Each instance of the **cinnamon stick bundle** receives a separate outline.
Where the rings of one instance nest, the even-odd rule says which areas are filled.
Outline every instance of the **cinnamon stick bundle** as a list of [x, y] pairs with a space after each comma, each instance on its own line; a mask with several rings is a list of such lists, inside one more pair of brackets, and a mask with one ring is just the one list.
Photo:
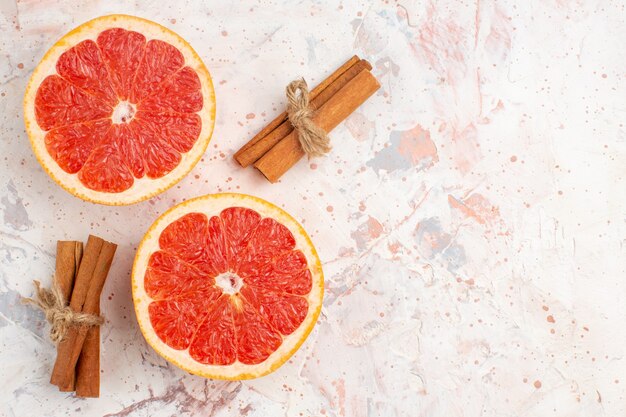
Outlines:
[[[286, 112], [283, 112], [236, 153], [233, 157], [244, 167], [249, 166], [255, 162], [283, 138], [293, 131], [293, 126], [289, 123]], [[311, 105], [314, 109], [318, 109], [344, 85], [364, 68], [371, 69], [369, 62], [365, 60], [361, 60], [356, 56], [354, 56], [310, 92]]]
[[[372, 95], [380, 86], [377, 80], [367, 69], [363, 69], [322, 106], [313, 118], [313, 122], [327, 132], [330, 132]], [[292, 131], [259, 159], [254, 165], [270, 182], [274, 183], [305, 154], [300, 145], [296, 131]]]
[[103, 322], [103, 318], [99, 316], [100, 310], [100, 297], [117, 245], [90, 235], [84, 251], [82, 242], [72, 241], [58, 241], [57, 245], [55, 271], [52, 288], [45, 288], [35, 279], [36, 296], [32, 298], [22, 298], [22, 302], [30, 304], [43, 311], [51, 326], [50, 333], [51, 340], [57, 343], [57, 355], [50, 381], [63, 392], [70, 392], [76, 390], [77, 396], [90, 397], [98, 397], [100, 372], [99, 367], [99, 327]]
[[[238, 151], [233, 157], [244, 167], [249, 165], [256, 160], [249, 162], [247, 162], [251, 156], [246, 155], [249, 148], [264, 138], [279, 126], [288, 120], [287, 112], [282, 112]], [[361, 59], [355, 55], [348, 60], [339, 68], [335, 71], [310, 92], [312, 100], [331, 84], [342, 74], [348, 69], [358, 62]]]
[[[58, 345], [57, 357], [50, 380], [52, 384], [59, 386], [62, 391], [71, 390], [75, 384], [77, 395], [95, 397], [99, 396], [99, 327], [70, 327], [65, 337]], [[98, 237], [90, 235], [76, 276], [69, 306], [75, 312], [99, 315], [99, 303], [101, 292], [107, 276], [117, 246]]]
[[[368, 61], [353, 56], [338, 69], [309, 93], [309, 107], [317, 112], [312, 120], [320, 127], [328, 133], [349, 115], [380, 87], [377, 81], [369, 72], [372, 68]], [[235, 154], [234, 158], [241, 166], [245, 167], [253, 164], [269, 181], [274, 182], [301, 158], [304, 154], [299, 143], [298, 134], [290, 123], [286, 112], [283, 112], [256, 135]]]

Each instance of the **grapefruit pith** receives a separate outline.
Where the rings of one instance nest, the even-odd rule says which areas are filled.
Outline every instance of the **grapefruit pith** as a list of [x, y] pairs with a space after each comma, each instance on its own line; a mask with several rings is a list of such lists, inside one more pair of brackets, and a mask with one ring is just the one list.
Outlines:
[[241, 194], [215, 194], [189, 200], [169, 210], [151, 226], [138, 248], [132, 272], [132, 291], [136, 314], [142, 332], [148, 343], [164, 358], [191, 373], [217, 379], [245, 379], [258, 377], [274, 371], [298, 349], [313, 328], [321, 308], [323, 293], [323, 275], [320, 262], [312, 242], [301, 226], [283, 210], [259, 198]]
[[193, 168], [207, 147], [214, 127], [215, 99], [211, 77], [200, 58], [187, 42], [168, 29], [148, 20], [126, 15], [111, 15], [94, 19], [76, 28], [61, 38], [45, 55], [34, 71], [26, 90], [24, 101], [24, 115], [26, 127], [35, 155], [48, 174], [66, 190], [85, 200], [110, 205], [130, 204], [152, 197], [176, 183]]

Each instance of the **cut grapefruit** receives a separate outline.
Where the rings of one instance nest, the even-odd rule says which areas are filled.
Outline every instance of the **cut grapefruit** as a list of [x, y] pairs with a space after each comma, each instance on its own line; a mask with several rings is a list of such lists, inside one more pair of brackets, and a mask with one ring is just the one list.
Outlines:
[[212, 80], [200, 58], [187, 42], [168, 29], [148, 20], [126, 15], [111, 15], [94, 19], [74, 29], [59, 40], [45, 55], [34, 71], [26, 90], [24, 101], [24, 115], [26, 127], [35, 155], [48, 174], [66, 190], [85, 200], [110, 205], [131, 204], [151, 197], [172, 186], [188, 173], [199, 160], [209, 143], [214, 126], [215, 102]]
[[151, 226], [138, 248], [132, 272], [132, 292], [138, 322], [145, 339], [165, 359], [191, 373], [216, 379], [246, 379], [258, 377], [274, 371], [298, 349], [313, 328], [320, 311], [323, 294], [323, 276], [320, 262], [312, 242], [301, 226], [283, 210], [259, 198], [240, 194], [213, 194], [187, 201], [169, 210]]

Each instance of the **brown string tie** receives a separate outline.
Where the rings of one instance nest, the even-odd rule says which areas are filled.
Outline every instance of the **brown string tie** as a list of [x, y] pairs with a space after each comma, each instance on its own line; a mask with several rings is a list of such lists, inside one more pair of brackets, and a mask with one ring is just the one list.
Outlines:
[[313, 157], [322, 156], [331, 150], [330, 140], [326, 132], [314, 123], [311, 119], [313, 115], [313, 110], [310, 106], [309, 99], [309, 92], [307, 82], [302, 78], [292, 81], [286, 88], [286, 95], [288, 102], [287, 114], [290, 122], [298, 134], [298, 139], [303, 150], [310, 160]]
[[36, 289], [36, 299], [22, 298], [23, 303], [34, 305], [43, 311], [48, 322], [51, 326], [50, 337], [53, 342], [60, 342], [65, 336], [70, 327], [86, 326], [84, 327], [98, 326], [104, 323], [104, 318], [101, 316], [74, 311], [67, 305], [62, 292], [56, 280], [53, 280], [53, 285], [51, 289], [43, 288], [38, 280], [34, 281]]

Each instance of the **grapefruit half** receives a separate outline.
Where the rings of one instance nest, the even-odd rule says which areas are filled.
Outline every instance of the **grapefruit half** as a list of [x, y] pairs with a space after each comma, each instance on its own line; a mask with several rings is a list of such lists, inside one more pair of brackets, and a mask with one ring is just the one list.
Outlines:
[[46, 172], [67, 191], [85, 200], [110, 205], [131, 204], [151, 197], [172, 186], [190, 171], [204, 153], [212, 134], [215, 116], [215, 98], [211, 77], [200, 58], [187, 42], [170, 30], [151, 21], [127, 15], [109, 15], [92, 20], [76, 28], [61, 38], [45, 55], [34, 71], [26, 90], [24, 101], [24, 120], [34, 153]]
[[138, 323], [147, 342], [168, 361], [193, 374], [220, 379], [250, 379], [270, 373], [284, 363], [302, 344], [314, 326], [321, 308], [323, 293], [323, 275], [320, 261], [311, 240], [299, 223], [283, 210], [259, 198], [241, 194], [214, 194], [186, 201], [165, 213], [151, 226], [138, 248], [132, 271], [132, 294]]

